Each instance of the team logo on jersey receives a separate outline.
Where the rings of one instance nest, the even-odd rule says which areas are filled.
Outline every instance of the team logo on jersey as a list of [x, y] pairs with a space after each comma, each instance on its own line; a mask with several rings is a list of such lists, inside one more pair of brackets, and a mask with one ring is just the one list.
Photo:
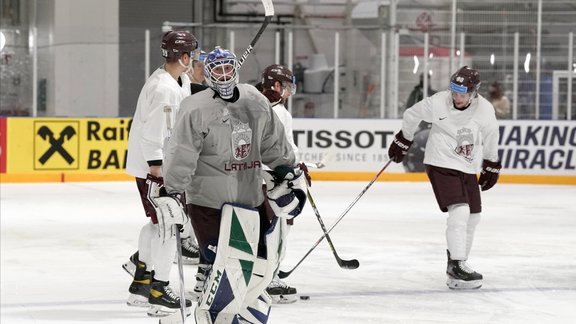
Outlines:
[[251, 148], [252, 131], [250, 128], [248, 123], [244, 123], [237, 121], [233, 123], [233, 130], [231, 136], [232, 141], [233, 155], [236, 160], [243, 160], [249, 155]]
[[463, 128], [459, 130], [458, 129], [456, 137], [457, 145], [455, 149], [456, 153], [464, 158], [467, 162], [471, 163], [473, 160], [474, 141], [474, 137], [471, 129], [467, 128]]

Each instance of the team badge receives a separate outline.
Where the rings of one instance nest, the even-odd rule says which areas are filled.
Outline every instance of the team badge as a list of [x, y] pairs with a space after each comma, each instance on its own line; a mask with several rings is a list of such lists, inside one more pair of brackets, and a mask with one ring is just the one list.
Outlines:
[[233, 122], [233, 130], [231, 136], [234, 159], [239, 160], [243, 160], [249, 155], [251, 148], [252, 131], [250, 128], [248, 123], [243, 123], [239, 121]]
[[458, 129], [456, 138], [457, 144], [455, 151], [458, 155], [462, 156], [466, 161], [471, 163], [473, 161], [474, 147], [474, 137], [471, 129], [467, 128], [463, 128], [459, 130]]

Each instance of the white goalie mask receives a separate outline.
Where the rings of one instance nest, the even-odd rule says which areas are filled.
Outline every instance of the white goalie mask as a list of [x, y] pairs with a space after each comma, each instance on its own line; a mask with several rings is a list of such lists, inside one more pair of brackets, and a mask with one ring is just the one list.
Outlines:
[[236, 56], [231, 52], [229, 50], [223, 49], [217, 46], [214, 50], [207, 54], [204, 64], [204, 71], [205, 79], [209, 87], [216, 91], [224, 99], [229, 99], [233, 97], [234, 89], [238, 82], [237, 63]]

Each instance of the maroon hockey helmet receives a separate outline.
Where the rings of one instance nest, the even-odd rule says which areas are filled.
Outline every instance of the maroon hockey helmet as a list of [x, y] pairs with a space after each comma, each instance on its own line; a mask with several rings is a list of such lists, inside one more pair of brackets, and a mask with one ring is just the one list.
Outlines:
[[264, 90], [273, 88], [276, 81], [281, 83], [284, 88], [290, 85], [292, 92], [295, 92], [296, 81], [294, 75], [291, 70], [286, 67], [282, 65], [276, 64], [272, 64], [264, 69], [261, 75], [262, 86]]
[[463, 66], [451, 76], [450, 81], [450, 90], [459, 93], [472, 93], [478, 91], [481, 83], [480, 76], [478, 71], [467, 66]]
[[196, 38], [190, 33], [186, 31], [168, 31], [163, 35], [162, 40], [161, 48], [163, 57], [170, 61], [179, 59], [183, 55], [181, 54], [187, 53], [192, 56], [192, 52], [198, 49], [198, 43]]

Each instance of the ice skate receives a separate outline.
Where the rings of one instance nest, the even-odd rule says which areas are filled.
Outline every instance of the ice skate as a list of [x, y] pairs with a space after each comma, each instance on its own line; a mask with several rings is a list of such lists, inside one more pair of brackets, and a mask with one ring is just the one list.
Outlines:
[[122, 265], [122, 267], [130, 276], [134, 277], [134, 274], [136, 270], [136, 266], [139, 260], [139, 252], [137, 251], [132, 255], [130, 256], [129, 260]]
[[199, 263], [199, 258], [200, 254], [198, 245], [192, 237], [191, 237], [181, 239], [182, 249], [182, 258], [183, 264], [188, 265], [195, 265]]
[[450, 253], [451, 252], [447, 251], [448, 255], [448, 260], [446, 274], [447, 272], [447, 280], [446, 285], [451, 289], [477, 289], [482, 286], [483, 278], [482, 274], [475, 271], [468, 266], [465, 260], [452, 260], [450, 257]]
[[190, 298], [195, 301], [199, 301], [198, 300], [202, 293], [206, 280], [208, 277], [211, 269], [211, 265], [207, 264], [199, 264], [198, 267], [197, 274], [195, 275], [196, 281], [195, 287], [194, 288], [190, 295]]
[[271, 296], [273, 303], [278, 304], [284, 304], [293, 303], [297, 301], [297, 292], [296, 288], [290, 287], [284, 282], [276, 275], [272, 281], [265, 290]]
[[[149, 301], [150, 307], [147, 314], [152, 317], [163, 317], [179, 311], [180, 309], [180, 298], [174, 293], [169, 285], [169, 282], [161, 281], [153, 279], [150, 289]], [[191, 301], [187, 299], [186, 301], [187, 315], [189, 314], [188, 308], [192, 305]]]
[[151, 273], [146, 271], [146, 266], [143, 262], [139, 262], [138, 270], [136, 268], [135, 276], [129, 288], [130, 295], [127, 302], [127, 306], [140, 307], [148, 307], [149, 305], [148, 299], [149, 299], [150, 288], [151, 280]]

